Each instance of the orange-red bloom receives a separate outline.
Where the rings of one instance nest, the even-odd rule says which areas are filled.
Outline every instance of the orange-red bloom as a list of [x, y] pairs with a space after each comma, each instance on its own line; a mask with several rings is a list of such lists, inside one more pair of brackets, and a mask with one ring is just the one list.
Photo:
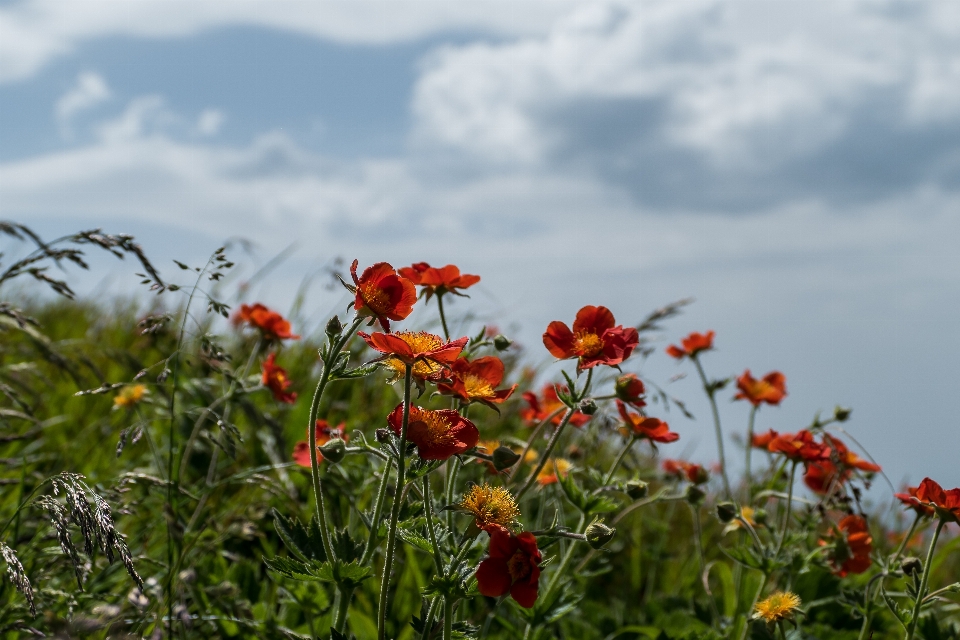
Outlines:
[[841, 520], [838, 525], [842, 538], [836, 541], [837, 546], [832, 558], [835, 573], [841, 577], [851, 574], [858, 574], [867, 571], [872, 563], [871, 556], [873, 539], [869, 532], [866, 521], [861, 515], [848, 515]]
[[754, 434], [751, 441], [751, 447], [768, 450], [771, 442], [779, 436], [778, 432], [772, 429], [764, 433]]
[[824, 444], [828, 449], [828, 458], [823, 460], [809, 461], [804, 474], [804, 482], [812, 490], [820, 494], [826, 493], [835, 482], [842, 483], [851, 477], [854, 469], [870, 473], [875, 473], [881, 470], [880, 466], [863, 459], [849, 450], [847, 446], [838, 438], [824, 434]]
[[285, 391], [293, 384], [288, 377], [285, 369], [275, 365], [276, 353], [271, 353], [262, 366], [262, 375], [261, 384], [271, 390], [275, 399], [280, 402], [292, 404], [296, 401], [297, 393]]
[[489, 528], [490, 543], [487, 557], [482, 560], [477, 570], [476, 575], [479, 592], [488, 597], [500, 597], [509, 592], [511, 596], [517, 603], [526, 608], [532, 608], [538, 596], [541, 555], [534, 535], [528, 531], [515, 535], [502, 528]]
[[919, 514], [926, 517], [933, 517], [936, 512], [935, 508], [921, 503], [917, 495], [918, 487], [908, 487], [904, 493], [896, 493], [895, 497], [908, 507], [913, 509]]
[[[529, 391], [522, 394], [529, 406], [520, 410], [519, 415], [529, 426], [535, 426], [559, 409], [566, 409], [565, 405], [560, 400], [554, 384], [548, 384], [542, 388], [540, 397]], [[576, 410], [568, 422], [575, 427], [581, 427], [590, 420], [590, 416]], [[550, 422], [555, 425], [559, 425], [562, 420], [563, 411], [555, 415]]]
[[654, 442], [667, 443], [673, 442], [679, 439], [679, 434], [670, 431], [667, 423], [656, 418], [646, 417], [636, 413], [630, 413], [624, 403], [618, 399], [617, 404], [619, 414], [628, 428], [636, 437], [648, 439]]
[[541, 486], [545, 486], [557, 483], [560, 478], [565, 478], [568, 474], [572, 464], [567, 460], [563, 458], [550, 458], [538, 474], [536, 480]]
[[350, 270], [355, 286], [355, 299], [354, 308], [359, 316], [370, 316], [376, 319], [385, 331], [389, 331], [389, 320], [400, 321], [410, 314], [417, 298], [415, 285], [408, 279], [398, 274], [391, 265], [385, 262], [377, 263], [365, 269], [361, 276], [357, 277], [358, 260], [353, 260]]
[[613, 366], [621, 363], [629, 357], [640, 340], [636, 329], [616, 326], [613, 314], [604, 306], [585, 306], [577, 313], [572, 330], [564, 323], [559, 321], [550, 322], [543, 336], [544, 345], [550, 353], [559, 359], [578, 358], [578, 370], [583, 370], [602, 364]]
[[645, 393], [645, 387], [642, 381], [634, 373], [628, 373], [617, 378], [615, 385], [615, 394], [618, 399], [637, 408], [641, 408], [647, 405], [643, 397]]
[[[431, 410], [410, 406], [407, 439], [417, 445], [419, 458], [426, 460], [444, 460], [474, 447], [479, 442], [479, 433], [475, 425], [453, 409]], [[402, 430], [403, 405], [401, 402], [387, 418], [388, 425], [399, 436]]]
[[378, 332], [371, 335], [361, 332], [357, 333], [371, 348], [384, 354], [384, 363], [394, 369], [398, 377], [403, 377], [407, 363], [412, 365], [412, 373], [415, 378], [426, 380], [436, 380], [442, 375], [444, 368], [453, 364], [468, 341], [466, 337], [445, 343], [441, 337], [427, 332], [409, 332], [404, 331], [391, 334]]
[[676, 476], [679, 479], [685, 478], [693, 484], [703, 484], [709, 481], [709, 473], [705, 468], [698, 464], [676, 459], [667, 459], [662, 462], [662, 467], [665, 473]]
[[666, 350], [667, 354], [677, 359], [681, 359], [685, 357], [695, 357], [699, 352], [712, 349], [715, 332], [711, 330], [703, 334], [693, 332], [681, 340], [682, 348], [675, 345], [668, 346]]
[[506, 389], [495, 389], [503, 380], [505, 371], [502, 361], [494, 356], [485, 356], [472, 361], [462, 357], [455, 360], [443, 374], [451, 379], [450, 383], [438, 383], [438, 390], [442, 393], [457, 396], [465, 402], [478, 402], [500, 404], [510, 397], [516, 388], [516, 384]]
[[829, 458], [829, 447], [815, 441], [813, 434], [808, 430], [802, 430], [794, 434], [785, 433], [779, 435], [770, 442], [768, 448], [770, 452], [783, 454], [793, 462], [808, 462], [824, 460]]
[[916, 499], [920, 504], [933, 507], [940, 518], [950, 522], [960, 523], [960, 488], [945, 490], [938, 484], [927, 476], [921, 483], [916, 492]]
[[427, 262], [421, 262], [398, 270], [400, 275], [408, 279], [415, 284], [421, 286], [428, 300], [431, 295], [442, 295], [447, 292], [461, 295], [459, 291], [470, 287], [479, 282], [481, 278], [477, 275], [461, 274], [459, 268], [451, 264], [440, 268], [431, 267]]
[[765, 403], [772, 405], [778, 405], [787, 394], [785, 384], [785, 376], [777, 371], [769, 373], [760, 379], [753, 378], [748, 368], [737, 380], [737, 386], [740, 392], [735, 395], [735, 399], [745, 399], [755, 406]]
[[234, 323], [244, 322], [260, 330], [264, 338], [268, 340], [299, 339], [300, 335], [291, 334], [291, 324], [278, 313], [269, 309], [260, 303], [256, 303], [252, 305], [243, 304], [233, 318]]
[[[337, 437], [347, 442], [349, 438], [345, 431], [345, 423], [340, 423], [336, 428], [331, 428], [326, 420], [318, 419], [315, 424], [316, 440], [317, 447], [324, 445], [333, 438]], [[299, 465], [304, 467], [311, 468], [311, 464], [308, 440], [296, 442], [292, 456], [293, 460]], [[318, 450], [317, 454], [318, 462], [323, 462], [323, 456]]]

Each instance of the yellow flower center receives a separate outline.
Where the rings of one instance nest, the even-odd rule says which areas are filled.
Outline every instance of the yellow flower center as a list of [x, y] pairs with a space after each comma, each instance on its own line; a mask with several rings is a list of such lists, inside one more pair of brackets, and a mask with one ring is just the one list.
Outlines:
[[792, 619], [794, 613], [799, 609], [801, 602], [800, 597], [791, 592], [777, 592], [766, 599], [758, 603], [755, 610], [754, 618], [758, 619], [762, 619], [768, 622], [773, 622]]
[[603, 348], [603, 343], [600, 337], [596, 333], [579, 332], [575, 335], [574, 344], [574, 351], [579, 355], [583, 357], [589, 357], [598, 354]]
[[146, 394], [147, 389], [145, 385], [139, 384], [125, 387], [124, 387], [114, 399], [114, 405], [118, 407], [127, 407], [132, 406], [140, 402]]
[[523, 550], [518, 549], [508, 561], [508, 571], [514, 583], [515, 582], [524, 578], [530, 574], [531, 570], [529, 558]]
[[360, 285], [360, 290], [361, 296], [368, 307], [375, 313], [382, 313], [389, 309], [390, 302], [390, 298], [389, 294], [375, 283], [371, 282]]
[[496, 393], [494, 389], [487, 380], [472, 374], [467, 374], [463, 379], [463, 381], [467, 396], [472, 399], [475, 398], [490, 398], [495, 397]]
[[478, 527], [483, 527], [490, 524], [496, 524], [507, 527], [520, 515], [519, 509], [511, 493], [502, 487], [495, 487], [485, 484], [473, 486], [464, 496], [460, 504], [462, 508], [470, 512], [475, 518]]
[[[439, 336], [426, 332], [408, 332], [403, 331], [392, 334], [408, 344], [414, 353], [422, 353], [436, 350], [443, 346], [443, 341]], [[422, 379], [428, 378], [440, 372], [444, 368], [436, 362], [420, 359], [412, 367], [413, 376]], [[393, 381], [402, 378], [405, 374], [405, 365], [403, 361], [397, 358], [391, 358], [386, 360], [384, 364], [395, 371]]]
[[422, 410], [411, 406], [410, 423], [418, 422], [426, 426], [424, 437], [425, 443], [431, 446], [442, 446], [455, 444], [456, 440], [454, 436], [451, 432], [451, 425], [438, 411]]

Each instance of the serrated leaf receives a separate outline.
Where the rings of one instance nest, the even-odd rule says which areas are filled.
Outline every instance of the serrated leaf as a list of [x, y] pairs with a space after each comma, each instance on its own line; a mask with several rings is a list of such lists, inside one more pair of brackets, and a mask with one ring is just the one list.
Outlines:
[[276, 557], [272, 559], [265, 558], [264, 561], [268, 568], [286, 577], [304, 581], [311, 581], [334, 582], [334, 573], [330, 563], [311, 560], [304, 562], [292, 558]]

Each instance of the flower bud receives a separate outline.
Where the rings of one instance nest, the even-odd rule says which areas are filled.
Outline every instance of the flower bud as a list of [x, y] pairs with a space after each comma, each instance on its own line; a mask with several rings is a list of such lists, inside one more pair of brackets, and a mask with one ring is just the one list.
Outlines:
[[504, 446], [500, 446], [496, 448], [492, 454], [492, 460], [494, 467], [497, 471], [502, 471], [511, 467], [519, 461], [521, 456], [509, 448]]
[[754, 522], [758, 525], [765, 525], [767, 521], [768, 517], [768, 513], [765, 509], [761, 508], [756, 508], [754, 511], [753, 518]]
[[336, 314], [326, 323], [325, 332], [329, 338], [333, 339], [342, 334], [343, 326]]
[[512, 341], [502, 334], [498, 334], [493, 338], [493, 342], [495, 347], [497, 351], [504, 351], [508, 349], [511, 345]]
[[645, 498], [649, 492], [649, 484], [640, 480], [631, 480], [626, 483], [625, 490], [629, 497], [635, 500]]
[[318, 448], [324, 459], [331, 463], [336, 464], [342, 461], [346, 453], [346, 446], [343, 440], [339, 438], [334, 438]]
[[901, 560], [900, 566], [905, 575], [912, 576], [921, 575], [923, 570], [923, 565], [921, 560], [915, 557], [907, 557]]
[[722, 523], [727, 524], [734, 520], [738, 514], [738, 510], [735, 504], [731, 502], [721, 502], [716, 505], [716, 510], [718, 518]]
[[853, 409], [847, 408], [843, 408], [839, 406], [836, 406], [834, 412], [834, 418], [839, 422], [845, 422], [849, 417]]
[[695, 485], [688, 485], [686, 493], [686, 500], [693, 505], [698, 505], [702, 503], [707, 493]]
[[693, 465], [688, 473], [688, 479], [697, 486], [709, 482], [710, 477], [708, 471], [703, 467], [699, 465]]
[[390, 438], [390, 431], [384, 428], [380, 428], [375, 431], [375, 438], [377, 442], [384, 443], [389, 442]]
[[591, 398], [587, 398], [582, 401], [579, 406], [579, 410], [586, 415], [594, 415], [598, 408], [595, 400]]
[[587, 527], [585, 534], [587, 541], [593, 549], [600, 549], [614, 537], [616, 529], [607, 526], [599, 521], [595, 521]]

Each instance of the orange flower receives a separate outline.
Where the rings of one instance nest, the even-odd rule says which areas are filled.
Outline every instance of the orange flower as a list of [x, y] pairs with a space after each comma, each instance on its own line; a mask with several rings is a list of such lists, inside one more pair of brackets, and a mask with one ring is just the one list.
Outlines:
[[142, 384], [124, 386], [114, 399], [114, 408], [127, 407], [132, 407], [141, 402], [147, 393], [147, 387]]
[[916, 499], [920, 504], [933, 507], [940, 518], [948, 522], [960, 523], [960, 488], [945, 490], [938, 484], [927, 476], [921, 483], [916, 492]]
[[748, 368], [737, 380], [737, 386], [740, 392], [735, 395], [735, 399], [745, 399], [755, 406], [759, 406], [763, 402], [772, 405], [778, 405], [787, 394], [785, 386], [785, 376], [777, 371], [772, 372], [760, 379], [753, 378]]
[[815, 441], [812, 433], [807, 430], [802, 430], [794, 434], [782, 434], [773, 439], [768, 446], [768, 450], [774, 453], [781, 453], [794, 462], [808, 462], [824, 460], [829, 458], [829, 448], [822, 444]]
[[693, 484], [703, 484], [709, 481], [709, 474], [705, 468], [698, 464], [674, 459], [665, 459], [662, 464], [662, 468], [666, 474], [675, 476], [679, 479], [685, 478]]
[[450, 383], [438, 383], [438, 390], [442, 393], [457, 396], [465, 402], [481, 402], [485, 404], [500, 404], [510, 397], [516, 388], [516, 384], [506, 389], [497, 390], [496, 387], [502, 382], [504, 375], [504, 366], [501, 360], [494, 356], [485, 356], [472, 361], [462, 357], [456, 359], [443, 374], [451, 379]]
[[933, 517], [936, 512], [934, 507], [922, 504], [917, 496], [918, 487], [908, 487], [904, 493], [896, 493], [895, 497], [908, 507], [913, 509], [919, 514], [926, 517]]
[[509, 593], [514, 600], [523, 607], [531, 608], [537, 600], [541, 557], [535, 536], [529, 532], [524, 532], [518, 535], [511, 533], [504, 528], [492, 527], [489, 529], [490, 539], [488, 554], [479, 564], [476, 574], [478, 590], [484, 595], [490, 597], [499, 597]]
[[395, 380], [404, 376], [407, 363], [412, 365], [412, 376], [422, 380], [436, 380], [440, 378], [445, 367], [453, 364], [468, 341], [466, 337], [445, 343], [441, 337], [427, 332], [409, 332], [404, 331], [391, 334], [383, 333], [367, 334], [359, 331], [358, 334], [371, 348], [384, 354], [383, 358], [384, 364], [395, 370]]
[[[559, 409], [566, 407], [560, 400], [555, 387], [550, 383], [543, 387], [540, 398], [532, 392], [526, 392], [521, 395], [527, 402], [529, 406], [520, 410], [519, 415], [529, 426], [535, 426]], [[575, 427], [581, 427], [590, 420], [590, 416], [576, 410], [568, 422]], [[555, 425], [559, 425], [562, 420], [562, 412], [554, 416], [551, 421]]]
[[265, 340], [301, 339], [299, 335], [292, 334], [290, 322], [285, 319], [278, 313], [269, 309], [260, 303], [255, 303], [254, 306], [243, 304], [233, 318], [234, 323], [244, 322], [260, 330]]
[[561, 477], [565, 478], [568, 474], [572, 463], [563, 458], [550, 458], [538, 474], [536, 480], [541, 486], [557, 483]]
[[359, 316], [370, 316], [376, 319], [385, 331], [389, 331], [389, 320], [400, 321], [410, 314], [417, 298], [415, 285], [410, 280], [397, 274], [391, 265], [385, 262], [377, 263], [365, 269], [361, 276], [357, 277], [358, 260], [353, 260], [350, 270], [355, 286], [353, 290], [355, 294], [354, 308]]
[[646, 417], [636, 413], [630, 413], [623, 402], [618, 399], [617, 404], [619, 413], [624, 422], [636, 437], [641, 438], [648, 439], [653, 442], [668, 443], [673, 442], [679, 439], [679, 434], [670, 431], [667, 423], [656, 418]]
[[619, 377], [616, 381], [615, 386], [615, 395], [625, 403], [629, 404], [638, 409], [647, 405], [643, 397], [645, 393], [645, 387], [642, 381], [634, 373], [629, 373]]
[[[349, 438], [345, 431], [345, 423], [340, 423], [336, 428], [331, 428], [326, 420], [318, 419], [315, 424], [316, 440], [317, 447], [319, 447], [329, 442], [332, 438], [337, 437], [347, 442]], [[292, 457], [295, 463], [304, 467], [311, 468], [311, 464], [309, 448], [309, 442], [306, 440], [296, 442]], [[318, 462], [323, 462], [323, 456], [318, 450], [317, 454]]]
[[578, 371], [604, 364], [611, 366], [618, 365], [628, 358], [640, 340], [636, 329], [616, 326], [614, 316], [607, 308], [600, 306], [584, 306], [577, 314], [572, 331], [565, 323], [558, 321], [551, 322], [543, 336], [544, 345], [550, 353], [559, 359], [578, 358]]
[[[872, 563], [871, 556], [873, 539], [869, 532], [866, 521], [861, 515], [848, 515], [841, 520], [838, 525], [838, 531], [839, 535], [835, 536], [835, 549], [831, 559], [834, 566], [834, 571], [839, 577], [844, 577], [849, 574], [859, 574], [868, 570]], [[827, 543], [820, 541], [821, 546]]]
[[770, 429], [767, 433], [756, 434], [752, 437], [751, 446], [757, 448], [768, 450], [771, 442], [779, 436], [778, 432], [772, 429]]
[[686, 357], [694, 358], [699, 352], [712, 349], [715, 332], [711, 330], [703, 334], [694, 332], [690, 334], [681, 341], [682, 348], [675, 345], [668, 346], [666, 350], [667, 354], [677, 359], [682, 359]]
[[826, 493], [835, 482], [843, 483], [851, 477], [854, 469], [870, 473], [875, 473], [881, 470], [880, 466], [863, 459], [849, 450], [845, 444], [837, 438], [824, 433], [824, 444], [828, 449], [828, 458], [824, 460], [810, 461], [807, 465], [804, 476], [804, 482], [812, 490], [820, 494]]
[[425, 294], [428, 300], [433, 295], [442, 295], [449, 292], [461, 296], [460, 290], [469, 288], [480, 281], [480, 276], [465, 274], [460, 274], [459, 268], [453, 265], [447, 265], [441, 268], [434, 268], [424, 261], [398, 270], [400, 275], [408, 279], [415, 284], [422, 287], [422, 294]]
[[[430, 410], [410, 406], [407, 439], [417, 445], [419, 457], [424, 460], [444, 460], [474, 447], [479, 442], [479, 433], [475, 425], [454, 410]], [[399, 436], [402, 430], [403, 405], [401, 402], [387, 418], [388, 425]]]
[[262, 375], [261, 382], [263, 386], [271, 390], [276, 400], [283, 403], [292, 404], [296, 401], [297, 393], [285, 391], [293, 384], [288, 377], [285, 369], [275, 365], [276, 353], [271, 353], [262, 366]]

